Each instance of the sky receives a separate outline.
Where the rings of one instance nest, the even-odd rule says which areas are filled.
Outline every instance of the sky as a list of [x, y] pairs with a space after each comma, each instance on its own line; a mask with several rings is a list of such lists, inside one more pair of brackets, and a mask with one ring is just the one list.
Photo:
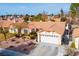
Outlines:
[[23, 15], [27, 14], [32, 15], [30, 14], [35, 15], [39, 13], [43, 13], [44, 10], [47, 14], [53, 14], [51, 13], [55, 14], [59, 14], [61, 9], [62, 8], [66, 14], [66, 12], [68, 12], [71, 4], [69, 3], [0, 3], [0, 15], [13, 14], [23, 14]]

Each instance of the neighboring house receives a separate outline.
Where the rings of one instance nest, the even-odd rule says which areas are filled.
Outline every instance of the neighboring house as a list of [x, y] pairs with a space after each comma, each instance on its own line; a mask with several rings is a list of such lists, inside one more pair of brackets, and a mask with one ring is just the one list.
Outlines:
[[9, 29], [9, 32], [12, 33], [18, 33], [19, 31], [19, 29], [22, 34], [27, 33], [28, 33], [28, 28], [27, 23], [23, 22], [19, 23], [18, 22], [11, 24], [11, 25]]
[[7, 28], [11, 27], [10, 26], [10, 24], [14, 23], [13, 22], [9, 20], [0, 20], [0, 27]]
[[[9, 18], [5, 20], [0, 20], [0, 27], [5, 28], [10, 32], [8, 33], [18, 33], [18, 27], [16, 27], [16, 23], [17, 24], [21, 27], [23, 27], [20, 29], [24, 29], [22, 28], [28, 25], [24, 23], [23, 19], [19, 18], [20, 19], [16, 21], [16, 19], [10, 20]], [[22, 30], [22, 32], [23, 32], [23, 31]]]
[[[22, 26], [24, 22], [23, 18], [16, 18], [12, 19], [12, 21], [13, 22], [10, 26], [9, 31], [11, 33], [18, 33], [18, 28], [19, 27], [23, 27]], [[23, 28], [24, 26], [25, 26], [24, 24]], [[17, 27], [17, 26], [18, 26], [18, 27]], [[21, 28], [21, 29], [22, 29], [22, 28]]]
[[18, 29], [17, 28], [12, 25], [14, 24], [11, 24], [9, 28], [9, 33], [18, 33]]
[[57, 16], [48, 16], [48, 20], [51, 21], [56, 22], [60, 22], [61, 20], [61, 18]]
[[31, 32], [30, 31], [28, 28], [28, 24], [25, 22], [24, 22], [20, 24], [21, 28], [21, 33], [23, 34]]
[[79, 28], [75, 28], [73, 31], [73, 32], [72, 36], [74, 41], [75, 41], [76, 48], [79, 49]]
[[30, 30], [35, 29], [36, 31], [36, 29], [40, 30], [36, 33], [38, 33], [38, 39], [37, 37], [38, 42], [44, 42], [49, 43], [56, 44], [60, 45], [61, 43], [62, 36], [65, 30], [65, 22], [32, 22], [28, 24], [29, 29], [32, 29]]
[[14, 22], [10, 20], [1, 20], [0, 23], [0, 27], [1, 27], [8, 30], [10, 33], [14, 33], [18, 30], [17, 29], [13, 29], [11, 24], [15, 23]]
[[0, 20], [0, 28], [7, 29], [5, 30], [9, 31], [9, 28], [10, 26], [13, 22], [9, 20]]

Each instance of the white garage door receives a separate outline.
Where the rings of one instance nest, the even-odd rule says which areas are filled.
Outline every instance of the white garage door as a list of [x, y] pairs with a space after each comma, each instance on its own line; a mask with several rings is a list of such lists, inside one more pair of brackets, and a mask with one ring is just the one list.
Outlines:
[[59, 39], [60, 41], [59, 37], [51, 35], [40, 35], [41, 42], [52, 43], [54, 44], [59, 43]]

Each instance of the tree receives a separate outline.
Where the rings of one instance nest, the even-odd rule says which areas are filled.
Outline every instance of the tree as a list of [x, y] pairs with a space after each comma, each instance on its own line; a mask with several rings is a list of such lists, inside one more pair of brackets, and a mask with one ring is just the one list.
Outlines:
[[5, 41], [7, 38], [6, 36], [7, 32], [5, 28], [1, 26], [1, 33], [5, 34], [4, 35]]
[[62, 8], [60, 11], [61, 13], [61, 17], [65, 16], [64, 15], [64, 12]]
[[70, 7], [71, 15], [73, 19], [76, 15], [77, 13], [76, 10], [78, 6], [79, 8], [79, 3], [72, 3]]
[[19, 29], [18, 30], [18, 32], [16, 36], [20, 37], [21, 35], [21, 28], [22, 30], [21, 24], [16, 23], [15, 25], [14, 23], [15, 28]]
[[30, 17], [27, 13], [25, 17], [24, 16], [24, 21], [27, 22], [29, 21], [29, 17]]
[[36, 39], [37, 42], [37, 33], [33, 28], [32, 32], [29, 33], [30, 38], [32, 39]]
[[70, 47], [75, 49], [76, 48], [75, 41], [72, 42]]
[[65, 17], [61, 17], [61, 22], [63, 22], [67, 20], [67, 18]]
[[43, 18], [41, 13], [37, 14], [37, 15], [32, 17], [33, 21], [43, 21]]
[[28, 22], [29, 21], [29, 17], [27, 16], [25, 16], [24, 19], [25, 22]]
[[8, 30], [7, 32], [6, 28], [4, 28], [2, 24], [3, 22], [1, 24], [0, 30], [1, 28], [1, 32], [4, 36], [5, 40], [7, 39], [7, 34]]
[[42, 15], [40, 12], [36, 17], [38, 20], [38, 21], [43, 20]]
[[67, 20], [68, 19], [64, 16], [64, 12], [62, 8], [61, 7], [60, 13], [61, 11], [60, 17], [61, 15], [61, 21], [63, 22]]
[[53, 12], [51, 15], [52, 16], [54, 16]]

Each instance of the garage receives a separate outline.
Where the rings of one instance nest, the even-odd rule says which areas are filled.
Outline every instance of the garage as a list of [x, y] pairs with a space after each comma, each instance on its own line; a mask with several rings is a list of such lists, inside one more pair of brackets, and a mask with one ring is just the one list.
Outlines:
[[79, 37], [75, 38], [75, 44], [77, 49], [79, 49]]
[[38, 33], [38, 42], [42, 42], [47, 43], [57, 44], [60, 45], [61, 43], [61, 35], [55, 32], [40, 32], [42, 33]]

